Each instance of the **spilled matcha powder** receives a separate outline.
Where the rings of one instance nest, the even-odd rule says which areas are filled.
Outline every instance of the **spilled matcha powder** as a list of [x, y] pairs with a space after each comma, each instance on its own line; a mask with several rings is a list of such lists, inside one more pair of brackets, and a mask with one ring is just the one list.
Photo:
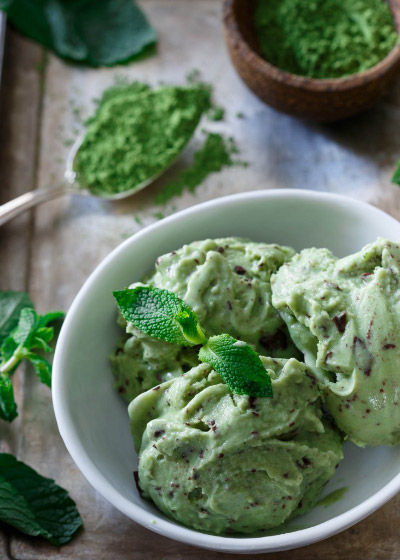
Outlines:
[[161, 204], [166, 204], [171, 198], [181, 195], [185, 189], [192, 193], [211, 173], [218, 172], [223, 168], [231, 166], [236, 164], [247, 165], [239, 160], [234, 160], [232, 156], [238, 152], [237, 148], [232, 138], [226, 138], [221, 134], [208, 132], [204, 144], [194, 155], [192, 164], [182, 171], [176, 179], [163, 187], [156, 197], [156, 203]]
[[265, 59], [277, 67], [292, 73], [321, 79], [342, 77], [367, 70], [384, 58], [394, 47], [398, 39], [395, 23], [388, 4], [382, 0], [258, 0], [254, 16], [254, 21], [261, 53]]
[[81, 146], [76, 156], [74, 166], [82, 186], [88, 188], [93, 194], [106, 196], [133, 189], [149, 179], [159, 174], [173, 162], [191, 138], [203, 113], [211, 108], [210, 89], [200, 84], [187, 87], [165, 86], [153, 89], [145, 83], [136, 82], [131, 84], [118, 84], [103, 93], [94, 116], [87, 123], [87, 129]]

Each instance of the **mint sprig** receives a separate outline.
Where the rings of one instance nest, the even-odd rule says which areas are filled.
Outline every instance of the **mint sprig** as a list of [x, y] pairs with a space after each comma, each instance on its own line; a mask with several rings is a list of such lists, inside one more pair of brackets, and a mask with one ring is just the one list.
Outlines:
[[195, 313], [184, 301], [170, 291], [149, 286], [136, 286], [135, 288], [112, 292], [115, 298], [123, 317], [137, 328], [152, 337], [172, 343], [185, 346], [202, 345], [199, 354], [199, 360], [210, 364], [221, 377], [232, 393], [257, 397], [272, 397], [272, 387], [271, 380], [259, 356], [247, 343], [239, 341], [227, 334], [223, 334], [207, 339]]
[[137, 286], [137, 287], [114, 292], [113, 293], [123, 317], [143, 332], [155, 338], [183, 346], [193, 346], [205, 343], [206, 339], [202, 328], [200, 327], [196, 313], [181, 299], [170, 291], [148, 286]]
[[248, 395], [256, 397], [272, 397], [272, 387], [271, 380], [264, 367], [257, 353], [247, 344], [234, 338], [227, 334], [220, 335], [211, 337], [205, 345], [199, 350], [199, 360], [210, 364], [213, 368], [221, 377], [228, 386], [235, 394]]
[[65, 490], [56, 484], [53, 480], [43, 477], [30, 467], [19, 461], [12, 455], [0, 452], [0, 520], [14, 527], [27, 535], [44, 537], [55, 545], [61, 545], [70, 541], [73, 535], [82, 525], [82, 521], [74, 503]]
[[[48, 324], [64, 318], [64, 312], [51, 312], [41, 316], [36, 313], [27, 295], [22, 292], [0, 292], [0, 311], [4, 310], [8, 311], [0, 319], [2, 326], [2, 342], [0, 348], [0, 418], [10, 422], [17, 416], [17, 409], [10, 377], [23, 360], [29, 361], [32, 365], [41, 382], [51, 387], [51, 365], [39, 352], [51, 352], [53, 348], [49, 345], [54, 335], [54, 328]], [[27, 307], [21, 308], [21, 303], [28, 303]]]

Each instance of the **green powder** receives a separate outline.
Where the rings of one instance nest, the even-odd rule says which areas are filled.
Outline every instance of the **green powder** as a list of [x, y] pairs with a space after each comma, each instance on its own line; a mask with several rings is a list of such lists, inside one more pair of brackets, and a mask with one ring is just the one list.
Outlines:
[[258, 0], [254, 16], [254, 20], [260, 48], [263, 57], [275, 66], [292, 73], [321, 79], [341, 77], [364, 71], [378, 63], [392, 50], [398, 39], [395, 23], [388, 4], [382, 0]]
[[165, 204], [172, 198], [181, 194], [185, 190], [192, 192], [212, 173], [220, 171], [224, 167], [231, 166], [237, 164], [245, 165], [244, 162], [233, 160], [232, 155], [239, 152], [232, 138], [227, 139], [222, 135], [218, 133], [207, 133], [206, 139], [203, 145], [194, 155], [193, 161], [191, 165], [180, 173], [178, 177], [173, 181], [165, 186], [158, 194], [156, 198], [156, 203], [161, 204]]
[[101, 196], [112, 195], [133, 189], [142, 183], [160, 174], [175, 160], [192, 136], [203, 113], [210, 108], [210, 89], [198, 84], [187, 87], [165, 86], [153, 90], [146, 84], [137, 82], [132, 84], [119, 84], [105, 91], [99, 102], [95, 115], [87, 122], [87, 129], [81, 146], [75, 158], [74, 167], [78, 174], [78, 180], [83, 187], [87, 188], [94, 194]]

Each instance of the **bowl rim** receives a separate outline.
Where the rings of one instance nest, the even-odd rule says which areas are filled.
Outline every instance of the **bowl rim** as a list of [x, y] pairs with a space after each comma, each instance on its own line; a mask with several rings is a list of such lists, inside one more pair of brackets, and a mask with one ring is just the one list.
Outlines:
[[161, 230], [165, 224], [179, 221], [184, 217], [203, 213], [212, 208], [251, 199], [257, 200], [288, 199], [307, 201], [324, 201], [330, 204], [344, 205], [354, 211], [370, 214], [371, 218], [384, 218], [399, 227], [399, 222], [382, 210], [362, 201], [341, 195], [316, 191], [284, 188], [284, 189], [257, 190], [220, 197], [182, 210], [142, 229], [116, 247], [94, 270], [86, 280], [73, 301], [60, 332], [54, 355], [52, 393], [53, 405], [59, 432], [69, 453], [81, 472], [92, 486], [117, 509], [142, 526], [162, 535], [184, 543], [211, 550], [243, 554], [287, 550], [308, 545], [334, 535], [357, 523], [372, 513], [400, 491], [400, 472], [380, 490], [353, 508], [329, 520], [308, 528], [282, 534], [257, 537], [231, 537], [217, 536], [198, 532], [161, 517], [135, 504], [120, 494], [102, 474], [87, 454], [70, 420], [67, 407], [63, 397], [67, 378], [63, 375], [64, 363], [68, 356], [67, 348], [72, 334], [71, 326], [83, 300], [106, 268], [110, 266], [114, 260], [130, 246]]
[[400, 0], [388, 0], [398, 35], [398, 39], [396, 43], [386, 56], [373, 66], [366, 70], [343, 77], [335, 78], [314, 78], [291, 73], [276, 66], [269, 62], [254, 50], [250, 46], [244, 37], [238, 24], [234, 9], [236, 0], [225, 0], [223, 7], [223, 24], [227, 38], [234, 44], [242, 59], [246, 60], [252, 67], [257, 67], [257, 71], [288, 87], [304, 89], [308, 91], [330, 93], [342, 92], [362, 87], [380, 78], [390, 71], [400, 63], [400, 18], [394, 10], [393, 5], [400, 10]]

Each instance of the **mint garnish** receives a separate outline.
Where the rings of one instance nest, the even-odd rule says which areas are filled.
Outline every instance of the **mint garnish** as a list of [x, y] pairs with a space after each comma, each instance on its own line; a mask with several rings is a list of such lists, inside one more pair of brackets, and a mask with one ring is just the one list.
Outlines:
[[184, 346], [203, 345], [199, 353], [199, 360], [210, 364], [233, 393], [258, 397], [272, 397], [272, 387], [271, 380], [258, 354], [246, 343], [235, 339], [226, 333], [206, 339], [204, 332], [200, 325], [196, 314], [186, 303], [173, 293], [165, 290], [149, 286], [138, 286], [132, 289], [121, 290], [113, 293], [123, 317], [141, 331], [155, 338]]
[[[54, 329], [49, 324], [64, 317], [64, 312], [51, 312], [42, 316], [38, 315], [33, 308], [28, 296], [22, 292], [0, 292], [0, 318], [1, 334], [0, 359], [0, 418], [10, 422], [18, 415], [10, 377], [23, 360], [28, 360], [32, 365], [41, 382], [51, 387], [51, 365], [44, 357], [36, 352], [51, 352], [52, 349], [49, 344], [54, 335]], [[20, 308], [25, 303], [26, 307]]]
[[193, 346], [205, 343], [206, 339], [203, 331], [199, 324], [196, 313], [181, 299], [169, 291], [149, 286], [138, 286], [134, 288], [113, 292], [122, 315], [126, 320], [145, 333], [155, 338], [184, 346]]
[[110, 66], [127, 61], [141, 53], [156, 42], [156, 34], [141, 9], [131, 0], [42, 0], [33, 2], [29, 0], [0, 0], [0, 9], [7, 13], [8, 18], [19, 31], [53, 51], [61, 57], [92, 66]]
[[264, 367], [257, 353], [247, 344], [234, 338], [227, 334], [223, 334], [210, 338], [205, 346], [200, 349], [199, 356], [200, 361], [209, 363], [213, 368], [222, 378], [231, 391], [236, 394], [241, 394], [250, 395], [256, 397], [272, 397], [272, 387], [271, 380]]
[[66, 491], [51, 480], [40, 475], [29, 466], [17, 460], [12, 454], [0, 453], [0, 520], [31, 536], [42, 536], [57, 546], [69, 542], [78, 528], [82, 526], [82, 521], [74, 503]]

